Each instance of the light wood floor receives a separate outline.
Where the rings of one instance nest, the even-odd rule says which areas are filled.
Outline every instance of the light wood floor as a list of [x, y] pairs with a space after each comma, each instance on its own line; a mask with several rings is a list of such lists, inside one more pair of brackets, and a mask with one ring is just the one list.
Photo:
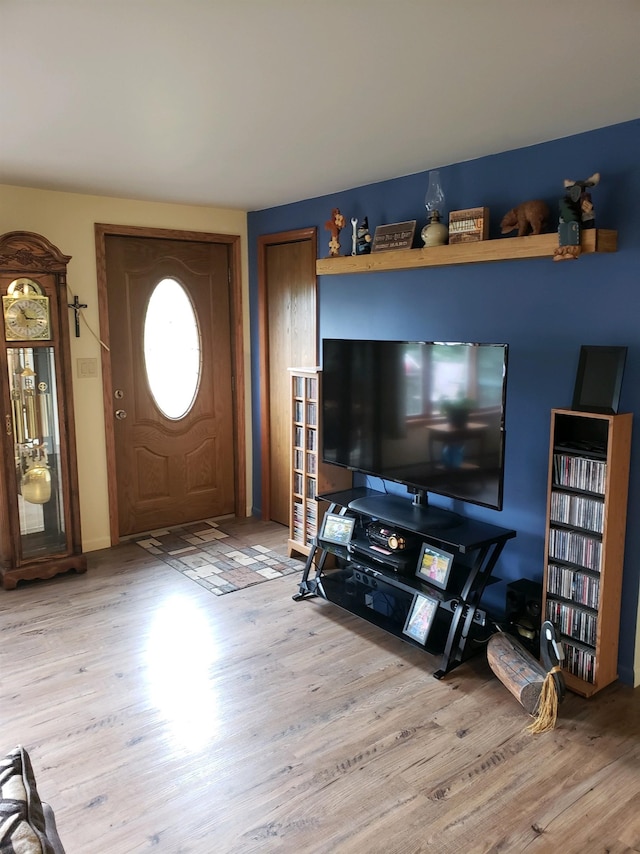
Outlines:
[[[533, 738], [522, 730], [530, 719], [490, 671], [482, 655], [438, 682], [431, 675], [438, 661], [319, 599], [292, 602], [296, 578], [289, 576], [217, 598], [131, 543], [89, 555], [89, 572], [0, 593], [0, 712], [3, 752], [22, 742], [31, 753], [41, 796], [52, 803], [67, 854], [158, 852], [165, 854], [247, 854], [251, 852], [389, 854], [501, 852], [640, 852], [640, 692], [616, 684], [589, 701], [571, 695], [561, 707], [558, 729]], [[285, 530], [273, 524], [236, 522], [256, 542], [284, 548]]]

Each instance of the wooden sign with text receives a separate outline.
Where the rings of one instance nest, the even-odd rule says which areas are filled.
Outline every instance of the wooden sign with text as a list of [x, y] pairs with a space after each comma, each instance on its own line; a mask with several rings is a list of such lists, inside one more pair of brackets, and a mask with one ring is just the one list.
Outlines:
[[376, 227], [372, 247], [372, 251], [376, 251], [406, 249], [411, 249], [415, 232], [416, 224], [416, 220], [380, 226]]
[[449, 212], [449, 244], [465, 243], [482, 241], [488, 239], [489, 219], [489, 211], [487, 207], [476, 207], [478, 208], [467, 209]]

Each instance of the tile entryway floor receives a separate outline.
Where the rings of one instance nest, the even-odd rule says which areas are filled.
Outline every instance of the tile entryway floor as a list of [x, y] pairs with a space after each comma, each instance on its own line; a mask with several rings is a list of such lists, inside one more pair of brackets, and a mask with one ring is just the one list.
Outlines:
[[177, 527], [150, 532], [132, 539], [140, 546], [186, 576], [190, 578], [216, 595], [221, 595], [275, 578], [300, 572], [305, 567], [301, 560], [283, 556], [261, 545], [248, 545], [238, 538], [224, 531], [219, 522], [210, 519]]

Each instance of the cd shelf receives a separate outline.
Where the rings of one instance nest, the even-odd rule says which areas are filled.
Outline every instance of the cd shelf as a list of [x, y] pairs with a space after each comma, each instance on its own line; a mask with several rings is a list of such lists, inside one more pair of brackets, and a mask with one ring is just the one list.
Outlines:
[[599, 605], [600, 579], [597, 575], [554, 563], [549, 563], [547, 570], [547, 589], [548, 595], [591, 608], [596, 610]]
[[543, 614], [554, 623], [566, 653], [563, 664], [567, 686], [574, 692], [588, 697], [617, 679], [617, 658], [632, 420], [632, 414], [613, 415], [556, 409], [551, 412], [551, 437], [549, 463]]
[[317, 368], [291, 369], [291, 378], [291, 493], [290, 526], [288, 545], [290, 555], [297, 553], [307, 556], [317, 535], [318, 527], [322, 519], [316, 498], [317, 494], [350, 487], [352, 483], [352, 474], [344, 469], [323, 463], [321, 459], [320, 390], [320, 374]]
[[551, 496], [551, 520], [557, 523], [569, 525], [596, 533], [601, 534], [603, 529], [604, 515], [604, 502], [600, 499], [589, 498], [585, 496], [565, 493], [554, 490]]

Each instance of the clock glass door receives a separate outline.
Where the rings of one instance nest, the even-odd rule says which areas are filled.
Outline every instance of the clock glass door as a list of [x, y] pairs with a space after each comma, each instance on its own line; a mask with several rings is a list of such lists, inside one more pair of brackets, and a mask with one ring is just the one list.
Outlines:
[[14, 449], [20, 549], [19, 561], [32, 560], [40, 556], [65, 553], [67, 545], [62, 479], [60, 475], [60, 440], [55, 377], [55, 359], [54, 348], [49, 346], [7, 348], [7, 356]]

